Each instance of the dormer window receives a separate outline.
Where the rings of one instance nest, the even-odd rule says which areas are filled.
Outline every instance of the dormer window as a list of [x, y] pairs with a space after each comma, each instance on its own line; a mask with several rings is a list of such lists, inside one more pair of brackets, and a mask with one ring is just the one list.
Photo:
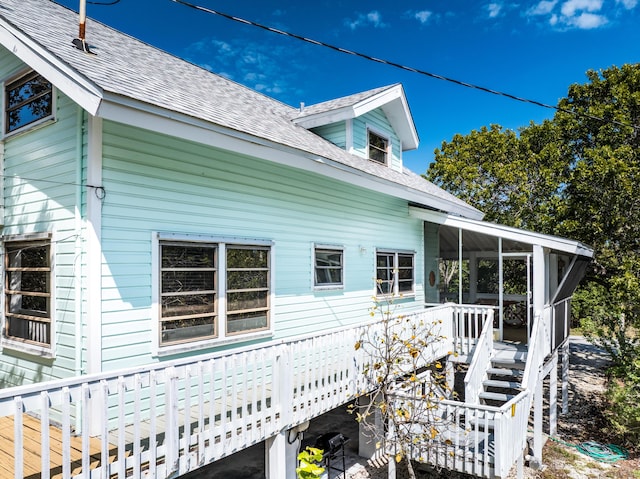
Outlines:
[[368, 157], [372, 160], [383, 164], [387, 164], [388, 148], [389, 140], [377, 134], [370, 130], [368, 130]]
[[4, 106], [5, 116], [4, 133], [9, 134], [33, 124], [53, 117], [53, 85], [37, 72], [33, 71], [5, 84], [5, 102]]

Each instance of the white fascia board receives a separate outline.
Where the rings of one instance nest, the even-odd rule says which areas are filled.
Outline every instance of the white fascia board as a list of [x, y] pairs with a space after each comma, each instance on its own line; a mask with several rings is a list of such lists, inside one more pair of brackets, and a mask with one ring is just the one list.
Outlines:
[[416, 207], [410, 207], [410, 215], [424, 220], [433, 223], [475, 232], [489, 236], [512, 240], [527, 244], [536, 245], [555, 250], [587, 257], [593, 257], [593, 250], [580, 242], [563, 238], [524, 230], [504, 225], [466, 218], [459, 217], [440, 212], [428, 210]]
[[293, 123], [301, 126], [304, 128], [309, 129], [355, 118], [356, 114], [353, 105], [341, 108], [310, 115], [299, 119], [294, 119]]
[[402, 141], [402, 151], [412, 150], [418, 148], [419, 140], [406, 98], [400, 85], [396, 85], [388, 89], [354, 104], [340, 108], [306, 116], [299, 119], [295, 119], [294, 123], [308, 129], [351, 119], [361, 116], [378, 108], [382, 108]]
[[317, 174], [415, 203], [461, 215], [477, 218], [480, 213], [475, 209], [389, 181], [329, 159], [289, 147], [192, 117], [160, 108], [123, 97], [107, 94], [98, 112], [99, 116], [105, 119], [184, 139], [217, 148], [234, 152]]
[[[57, 88], [92, 115], [96, 114], [103, 96], [102, 89], [81, 75], [77, 71], [58, 59], [48, 51], [21, 32], [0, 21], [0, 43], [28, 66], [42, 75]], [[74, 48], [70, 42], [69, 48]], [[88, 54], [79, 51], [78, 54]]]

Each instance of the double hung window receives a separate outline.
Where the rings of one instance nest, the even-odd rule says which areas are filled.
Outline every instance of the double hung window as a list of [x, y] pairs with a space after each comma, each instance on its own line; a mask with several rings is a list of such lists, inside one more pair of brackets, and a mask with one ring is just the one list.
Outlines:
[[51, 276], [52, 272], [51, 263], [50, 240], [38, 241], [5, 241], [5, 280], [4, 291], [5, 297], [4, 326], [3, 335], [6, 340], [47, 348], [51, 347]]
[[377, 293], [385, 295], [400, 295], [414, 292], [414, 253], [391, 251], [378, 251], [376, 257], [376, 267]]
[[383, 164], [387, 164], [388, 150], [389, 143], [388, 139], [382, 136], [377, 134], [370, 130], [368, 130], [368, 157], [372, 160]]
[[182, 241], [161, 241], [160, 246], [160, 346], [170, 345], [230, 336], [270, 329], [270, 247], [266, 246], [219, 243], [206, 243]]
[[318, 288], [324, 288], [339, 287], [343, 286], [343, 250], [340, 248], [316, 246], [314, 252], [315, 261], [314, 263], [315, 277], [314, 286]]

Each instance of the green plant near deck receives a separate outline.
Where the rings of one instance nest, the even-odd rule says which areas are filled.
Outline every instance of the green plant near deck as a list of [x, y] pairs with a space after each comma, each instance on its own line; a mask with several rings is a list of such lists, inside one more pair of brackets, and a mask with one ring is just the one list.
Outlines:
[[322, 460], [323, 455], [323, 451], [320, 449], [312, 447], [308, 447], [299, 453], [297, 457], [299, 462], [299, 467], [296, 469], [297, 479], [313, 479], [320, 478], [325, 471], [324, 467], [319, 466], [319, 464]]

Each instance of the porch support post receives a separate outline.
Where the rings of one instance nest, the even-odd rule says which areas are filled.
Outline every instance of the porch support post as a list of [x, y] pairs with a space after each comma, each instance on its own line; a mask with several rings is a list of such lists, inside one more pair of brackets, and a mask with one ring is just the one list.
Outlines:
[[549, 436], [555, 436], [557, 429], [557, 410], [558, 406], [557, 401], [558, 391], [557, 387], [558, 377], [558, 353], [556, 349], [552, 355], [549, 385]]
[[562, 361], [562, 414], [568, 414], [569, 410], [569, 380], [570, 352], [570, 341], [568, 338], [561, 347]]
[[287, 441], [288, 431], [283, 431], [277, 435], [269, 438], [265, 442], [265, 475], [266, 479], [296, 479], [296, 470], [297, 459], [296, 459], [299, 442], [297, 439], [291, 444]]
[[[358, 427], [358, 455], [368, 459], [372, 459], [378, 455], [381, 451], [376, 448], [376, 437], [383, 437], [384, 430], [380, 412], [377, 408], [374, 408], [373, 415], [359, 422]], [[365, 407], [372, 399], [368, 396], [362, 396], [357, 399], [359, 408]]]

